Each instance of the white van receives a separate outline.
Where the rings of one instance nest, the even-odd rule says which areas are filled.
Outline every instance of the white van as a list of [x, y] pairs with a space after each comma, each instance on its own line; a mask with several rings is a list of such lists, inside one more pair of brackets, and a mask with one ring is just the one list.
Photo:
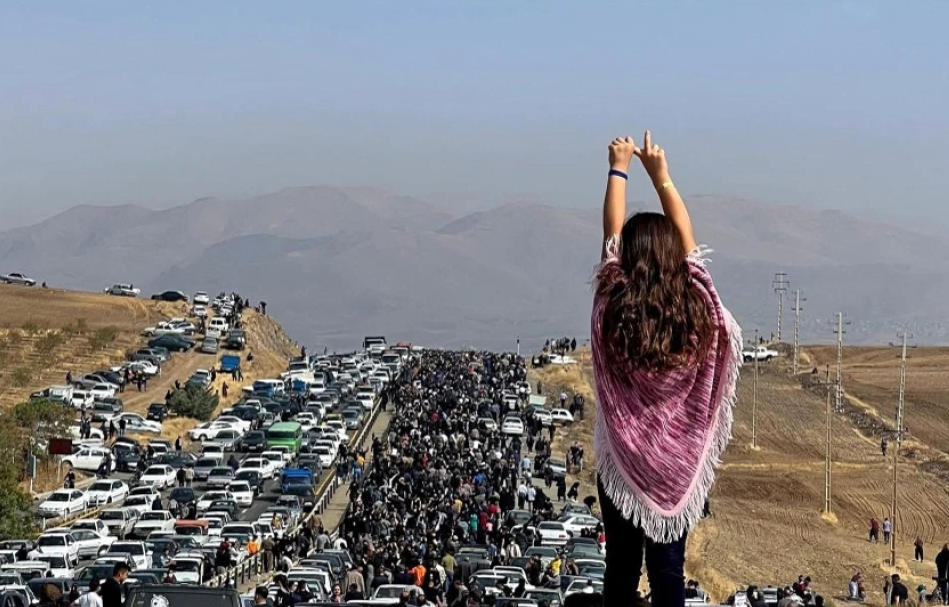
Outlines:
[[208, 323], [206, 333], [206, 337], [212, 337], [221, 338], [228, 332], [228, 325], [226, 320], [221, 317], [213, 317]]

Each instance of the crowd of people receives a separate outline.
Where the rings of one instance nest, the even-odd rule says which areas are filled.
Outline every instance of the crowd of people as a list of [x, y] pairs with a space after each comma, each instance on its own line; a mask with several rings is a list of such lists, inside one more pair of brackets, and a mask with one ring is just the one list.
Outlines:
[[[348, 598], [364, 598], [380, 585], [392, 583], [418, 586], [424, 597], [405, 593], [401, 604], [470, 606], [488, 603], [496, 596], [524, 596], [524, 585], [488, 589], [470, 581], [473, 573], [502, 564], [523, 554], [533, 541], [523, 529], [553, 516], [554, 502], [520, 465], [525, 456], [534, 456], [535, 466], [550, 455], [550, 437], [539, 436], [539, 426], [526, 420], [527, 438], [502, 435], [497, 429], [505, 392], [516, 393], [516, 385], [527, 378], [522, 358], [505, 354], [429, 351], [408, 372], [411, 376], [396, 388], [394, 413], [387, 436], [373, 438], [371, 464], [350, 488], [351, 502], [340, 533], [355, 563], [339, 590]], [[525, 568], [529, 584], [560, 588], [560, 575], [576, 569], [572, 561], [559, 558], [543, 567], [540, 559], [531, 559]], [[531, 512], [527, 524], [515, 525], [505, 515], [521, 505]], [[484, 548], [481, 553], [462, 550], [466, 545]], [[485, 419], [495, 420], [495, 424], [480, 423]]]

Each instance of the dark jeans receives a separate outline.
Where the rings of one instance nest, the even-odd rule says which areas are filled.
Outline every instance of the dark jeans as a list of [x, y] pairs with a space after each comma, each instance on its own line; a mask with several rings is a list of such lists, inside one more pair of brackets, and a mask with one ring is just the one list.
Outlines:
[[685, 555], [686, 535], [671, 543], [658, 543], [646, 537], [643, 530], [624, 517], [607, 495], [598, 479], [598, 491], [606, 537], [606, 568], [604, 578], [604, 594], [603, 607], [630, 607], [640, 582], [644, 552], [651, 595], [651, 604], [664, 607], [685, 607], [685, 580], [683, 571]]

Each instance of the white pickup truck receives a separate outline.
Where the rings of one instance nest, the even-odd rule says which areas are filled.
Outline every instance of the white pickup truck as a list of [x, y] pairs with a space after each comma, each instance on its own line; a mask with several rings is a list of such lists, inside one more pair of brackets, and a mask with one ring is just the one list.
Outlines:
[[770, 349], [764, 346], [759, 346], [753, 349], [747, 349], [742, 352], [742, 357], [745, 362], [752, 362], [755, 360], [767, 362], [779, 356], [779, 352]]

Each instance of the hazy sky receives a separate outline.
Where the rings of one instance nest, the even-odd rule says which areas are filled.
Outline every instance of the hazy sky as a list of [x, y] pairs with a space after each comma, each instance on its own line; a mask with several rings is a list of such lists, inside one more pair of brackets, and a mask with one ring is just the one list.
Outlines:
[[242, 198], [296, 185], [373, 185], [470, 209], [523, 198], [572, 206], [600, 204], [608, 139], [650, 127], [668, 151], [675, 179], [684, 192], [734, 195], [774, 202], [836, 208], [936, 228], [949, 226], [943, 203], [947, 192], [949, 81], [949, 0], [913, 0], [622, 2], [288, 1], [90, 2], [4, 2], [0, 15], [0, 228], [31, 222], [77, 204], [139, 204], [159, 209], [206, 196]]

